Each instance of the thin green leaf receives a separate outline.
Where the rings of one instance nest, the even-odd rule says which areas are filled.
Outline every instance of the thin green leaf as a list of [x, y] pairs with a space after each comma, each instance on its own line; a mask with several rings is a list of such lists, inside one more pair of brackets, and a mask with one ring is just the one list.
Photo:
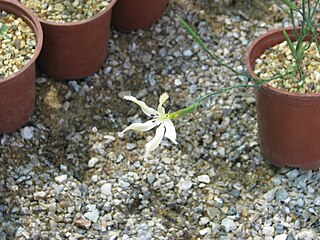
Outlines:
[[296, 52], [296, 50], [293, 44], [293, 43], [290, 38], [286, 32], [287, 31], [282, 30], [284, 31], [282, 31], [286, 41], [292, 53], [295, 58], [297, 57]]
[[199, 37], [192, 29], [184, 20], [179, 17], [178, 16], [179, 21], [192, 36], [196, 42], [200, 45], [201, 48], [207, 52], [209, 52], [208, 48], [206, 46], [203, 42]]
[[298, 9], [296, 5], [289, 0], [282, 0], [282, 2], [286, 5], [292, 10], [298, 11]]

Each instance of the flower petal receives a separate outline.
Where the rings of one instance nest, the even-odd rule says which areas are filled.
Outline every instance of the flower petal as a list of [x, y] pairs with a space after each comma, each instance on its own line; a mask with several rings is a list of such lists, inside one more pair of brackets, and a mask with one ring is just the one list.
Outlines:
[[166, 92], [162, 94], [159, 99], [158, 112], [161, 114], [165, 114], [165, 110], [162, 106], [164, 103], [169, 97], [169, 96]]
[[165, 133], [165, 137], [169, 138], [174, 144], [177, 144], [176, 139], [176, 131], [174, 126], [171, 120], [167, 120], [165, 123], [165, 129], [166, 129]]
[[158, 115], [158, 112], [154, 109], [149, 107], [142, 101], [136, 99], [135, 97], [131, 96], [124, 96], [124, 99], [131, 101], [135, 103], [140, 106], [142, 110], [145, 114], [149, 116]]
[[153, 128], [161, 123], [161, 122], [154, 120], [150, 120], [144, 123], [134, 123], [130, 125], [121, 132], [121, 134], [122, 134], [127, 131], [129, 130], [146, 131], [147, 131]]
[[146, 152], [148, 153], [156, 149], [160, 144], [163, 138], [165, 130], [164, 124], [162, 124], [157, 128], [155, 137], [150, 141], [146, 144]]

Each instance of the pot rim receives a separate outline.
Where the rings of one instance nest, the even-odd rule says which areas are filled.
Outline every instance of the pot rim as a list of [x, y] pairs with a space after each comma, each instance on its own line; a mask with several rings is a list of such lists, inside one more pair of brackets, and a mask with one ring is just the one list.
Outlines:
[[40, 23], [54, 26], [59, 27], [63, 27], [61, 26], [68, 27], [77, 26], [91, 22], [95, 20], [106, 13], [108, 11], [113, 8], [113, 7], [117, 1], [118, 0], [111, 0], [111, 1], [107, 7], [103, 10], [93, 16], [89, 18], [74, 22], [59, 22], [51, 21], [38, 17], [36, 14], [32, 13], [39, 19]]
[[[286, 27], [270, 30], [256, 38], [249, 46], [246, 52], [245, 58], [245, 62], [249, 75], [257, 79], [259, 79], [255, 73], [254, 74], [254, 70], [253, 66], [250, 61], [250, 57], [249, 57], [258, 43], [263, 40], [269, 38], [271, 34], [272, 35], [279, 33], [283, 34], [282, 33], [283, 30], [288, 31], [292, 31], [294, 28], [292, 26]], [[294, 93], [279, 89], [272, 86], [267, 83], [264, 83], [261, 87], [270, 92], [273, 92], [279, 94], [283, 94], [293, 98], [320, 98], [320, 93], [304, 93], [306, 94], [298, 93]], [[271, 47], [273, 46], [268, 46]]]
[[[0, 11], [5, 11], [23, 19], [32, 30], [35, 33], [36, 41], [35, 51], [31, 59], [27, 62], [25, 66], [24, 66], [16, 72], [10, 75], [3, 78], [0, 78], [0, 84], [2, 84], [11, 80], [15, 78], [27, 69], [33, 64], [35, 64], [35, 62], [40, 53], [42, 47], [43, 41], [43, 33], [41, 25], [39, 21], [30, 10], [27, 9], [22, 5], [19, 2], [7, 0], [4, 0], [0, 1]], [[17, 13], [21, 13], [21, 16], [17, 16]]]

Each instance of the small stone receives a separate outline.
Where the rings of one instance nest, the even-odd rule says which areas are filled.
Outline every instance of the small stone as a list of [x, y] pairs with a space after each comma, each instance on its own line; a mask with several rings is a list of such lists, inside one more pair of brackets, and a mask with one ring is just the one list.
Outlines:
[[43, 77], [37, 77], [36, 79], [36, 83], [38, 84], [42, 84], [48, 81], [47, 80], [47, 79]]
[[314, 201], [314, 203], [316, 206], [320, 206], [320, 196], [318, 196]]
[[102, 185], [101, 188], [101, 193], [107, 196], [111, 195], [112, 191], [112, 187], [111, 183], [106, 183]]
[[211, 229], [208, 227], [199, 231], [200, 235], [204, 236], [205, 235], [211, 232]]
[[289, 196], [287, 192], [284, 188], [280, 188], [282, 189], [278, 189], [275, 196], [277, 201], [283, 202], [287, 202], [289, 200]]
[[46, 195], [46, 193], [42, 191], [38, 191], [40, 192], [35, 192], [33, 195], [34, 200], [38, 200], [43, 199]]
[[166, 47], [165, 49], [164, 47], [159, 50], [159, 54], [161, 57], [165, 57], [167, 53]]
[[165, 157], [162, 159], [162, 163], [163, 162], [166, 164], [170, 164], [174, 161], [173, 160], [172, 158]]
[[121, 183], [121, 188], [124, 189], [128, 189], [130, 187], [130, 183], [129, 183], [125, 181], [124, 181], [122, 182]]
[[91, 221], [90, 221], [86, 219], [78, 219], [74, 221], [75, 225], [79, 227], [84, 229], [88, 229], [91, 225]]
[[208, 207], [207, 210], [206, 210], [209, 217], [211, 219], [215, 218], [219, 213], [219, 210], [217, 208], [213, 207]]
[[221, 225], [225, 227], [226, 231], [226, 232], [230, 232], [236, 229], [237, 228], [235, 223], [232, 219], [226, 218], [224, 218], [221, 223]]
[[136, 148], [136, 144], [132, 143], [127, 143], [126, 145], [126, 149], [130, 151]]
[[182, 83], [180, 79], [176, 79], [175, 78], [174, 83], [176, 86], [180, 86]]
[[95, 165], [99, 160], [98, 158], [94, 157], [90, 159], [88, 163], [88, 167], [91, 168], [93, 168]]
[[283, 233], [284, 231], [284, 226], [281, 224], [279, 223], [275, 225], [275, 234], [278, 235]]
[[230, 194], [236, 198], [239, 198], [240, 196], [240, 191], [236, 189], [232, 189], [230, 192]]
[[189, 50], [186, 50], [183, 52], [183, 56], [187, 57], [191, 57], [193, 54], [193, 52], [192, 51], [188, 49]]
[[190, 180], [184, 180], [180, 182], [180, 186], [182, 190], [187, 191], [191, 188], [193, 184], [192, 183]]
[[267, 237], [273, 236], [275, 231], [275, 228], [271, 226], [265, 226], [267, 227], [263, 227], [262, 231], [263, 235], [265, 235]]
[[210, 183], [210, 177], [207, 175], [201, 175], [197, 177], [197, 179], [199, 182], [206, 183], [206, 184]]
[[134, 162], [133, 166], [136, 168], [139, 168], [141, 165], [140, 161], [135, 161], [137, 162]]
[[281, 235], [276, 235], [274, 238], [274, 240], [287, 240], [288, 235], [286, 234], [279, 234]]
[[27, 140], [29, 140], [33, 138], [33, 132], [34, 128], [32, 127], [25, 127], [21, 129], [21, 137]]
[[124, 234], [121, 239], [122, 240], [130, 240], [131, 238], [126, 234]]
[[197, 89], [197, 85], [195, 84], [193, 84], [189, 86], [189, 93], [192, 94], [196, 93]]
[[55, 3], [55, 7], [54, 5], [55, 10], [59, 11], [63, 11], [65, 7], [62, 5], [64, 4], [58, 3], [56, 5]]
[[153, 184], [156, 178], [155, 177], [153, 174], [148, 174], [147, 179], [147, 180], [149, 184]]
[[72, 80], [74, 81], [70, 81], [69, 80], [68, 85], [71, 89], [73, 92], [78, 93], [80, 92], [81, 88], [76, 81]]
[[224, 157], [225, 155], [225, 148], [220, 146], [217, 148], [217, 151], [220, 157]]
[[305, 188], [307, 184], [308, 176], [308, 174], [303, 174], [305, 175], [301, 175], [295, 179], [295, 183], [298, 187]]
[[277, 190], [276, 189], [272, 189], [270, 190], [266, 193], [263, 195], [264, 199], [268, 201], [269, 202], [271, 202], [274, 198]]
[[59, 185], [55, 183], [53, 183], [53, 187], [55, 191], [57, 196], [59, 195], [64, 187], [64, 185]]
[[175, 182], [171, 181], [165, 184], [165, 185], [167, 189], [172, 189], [174, 187], [174, 183]]
[[86, 205], [86, 208], [88, 212], [94, 211], [96, 209], [96, 205], [94, 204], [90, 204]]
[[92, 222], [96, 223], [98, 220], [100, 216], [99, 215], [100, 213], [98, 209], [94, 209], [93, 211], [85, 213], [84, 216], [85, 217]]
[[119, 156], [117, 158], [116, 163], [120, 163], [125, 157], [121, 154], [119, 154]]
[[94, 182], [98, 182], [99, 178], [98, 175], [93, 175], [91, 178], [92, 181]]
[[75, 7], [77, 7], [79, 4], [79, 0], [74, 0], [73, 4], [71, 4]]
[[102, 4], [101, 5], [105, 7], [109, 5], [109, 2], [108, 1], [104, 1], [100, 3]]
[[[109, 66], [105, 68], [104, 67], [103, 72], [106, 76], [107, 75], [110, 73], [111, 73], [112, 69], [113, 68]], [[130, 95], [130, 93], [128, 94], [127, 92], [126, 95]]]
[[286, 176], [289, 178], [287, 179], [293, 180], [297, 177], [299, 176], [299, 171], [296, 169], [293, 170], [288, 172], [287, 171]]
[[203, 217], [201, 218], [200, 219], [200, 225], [205, 225], [210, 222], [210, 219], [207, 217]]
[[67, 182], [68, 178], [69, 177], [65, 174], [63, 175], [62, 175], [55, 177], [55, 181], [60, 184]]

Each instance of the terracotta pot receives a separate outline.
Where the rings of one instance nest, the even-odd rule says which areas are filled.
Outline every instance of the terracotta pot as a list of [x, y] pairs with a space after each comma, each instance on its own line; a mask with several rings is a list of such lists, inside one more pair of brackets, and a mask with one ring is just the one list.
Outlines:
[[40, 19], [44, 35], [44, 40], [43, 47], [38, 60], [38, 63], [41, 69], [49, 76], [59, 80], [77, 79], [85, 77], [99, 70], [99, 68], [103, 65], [108, 53], [108, 41], [110, 34], [111, 9], [117, 0], [112, 0], [108, 7], [101, 12], [89, 19], [77, 22], [67, 23], [59, 23]]
[[167, 0], [118, 0], [113, 10], [112, 17], [112, 24], [121, 31], [128, 32], [139, 29], [145, 29], [151, 27], [156, 21], [160, 19], [164, 12], [167, 4]]
[[[263, 155], [273, 164], [280, 167], [285, 166], [298, 167], [304, 169], [317, 169], [320, 165], [320, 94], [304, 94], [292, 93], [274, 88], [265, 83], [257, 92], [256, 96], [257, 106], [258, 128], [260, 141], [260, 145]], [[254, 77], [258, 77], [253, 72], [255, 61], [266, 49], [284, 41], [285, 40], [281, 29], [268, 32], [255, 40], [249, 47], [246, 54], [246, 64], [249, 74]], [[295, 40], [292, 28], [286, 28], [286, 31], [292, 40]], [[311, 40], [309, 36], [304, 40]]]
[[34, 55], [27, 63], [24, 67], [17, 72], [4, 78], [0, 78], [0, 134], [5, 133], [11, 133], [26, 123], [33, 112], [35, 103], [35, 62], [40, 52], [42, 45], [43, 35], [40, 23], [37, 18], [35, 18], [33, 14], [26, 9], [17, 2], [6, 0], [2, 0], [0, 3], [0, 10], [4, 10], [9, 13], [11, 13], [18, 17], [21, 17], [31, 28], [35, 33], [37, 42]]

